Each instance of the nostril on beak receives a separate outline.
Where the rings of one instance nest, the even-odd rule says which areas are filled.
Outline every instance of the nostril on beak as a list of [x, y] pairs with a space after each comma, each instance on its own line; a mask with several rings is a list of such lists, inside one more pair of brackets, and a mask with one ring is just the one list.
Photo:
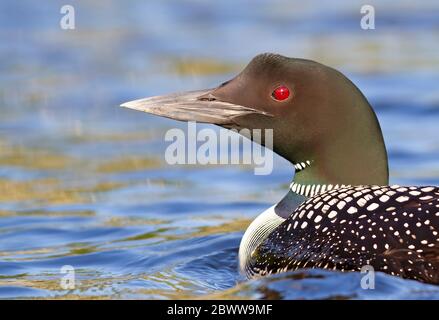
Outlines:
[[215, 97], [210, 93], [203, 95], [199, 97], [198, 98], [199, 101], [213, 101], [217, 100], [216, 97]]

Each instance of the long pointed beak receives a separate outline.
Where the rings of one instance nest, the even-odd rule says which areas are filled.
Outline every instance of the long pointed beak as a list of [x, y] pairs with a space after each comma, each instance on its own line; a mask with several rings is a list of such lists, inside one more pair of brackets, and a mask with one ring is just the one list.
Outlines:
[[194, 121], [215, 124], [225, 126], [232, 126], [236, 125], [235, 118], [250, 114], [260, 114], [269, 115], [268, 113], [243, 106], [221, 101], [216, 98], [212, 95], [212, 89], [207, 90], [193, 91], [152, 97], [131, 101], [122, 104], [120, 106], [136, 110], [143, 111], [148, 113], [182, 121]]

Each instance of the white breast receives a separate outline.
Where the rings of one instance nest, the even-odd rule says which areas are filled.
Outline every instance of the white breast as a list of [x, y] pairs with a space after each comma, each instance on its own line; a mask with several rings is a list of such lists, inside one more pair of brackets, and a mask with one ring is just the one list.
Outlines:
[[248, 260], [251, 254], [264, 239], [278, 226], [282, 223], [285, 219], [279, 216], [275, 213], [274, 209], [276, 205], [274, 205], [268, 209], [258, 216], [250, 225], [247, 229], [241, 241], [239, 251], [239, 259], [240, 271], [245, 274], [249, 275], [249, 270], [247, 270]]

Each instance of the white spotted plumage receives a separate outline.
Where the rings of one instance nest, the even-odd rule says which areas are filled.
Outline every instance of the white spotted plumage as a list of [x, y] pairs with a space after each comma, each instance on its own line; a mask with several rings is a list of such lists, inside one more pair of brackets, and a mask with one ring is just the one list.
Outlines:
[[[315, 195], [304, 202], [273, 232], [258, 247], [250, 262], [251, 273], [264, 274], [264, 270], [274, 272], [307, 267], [329, 268], [344, 271], [360, 270], [367, 260], [378, 271], [431, 283], [439, 283], [439, 188], [435, 187], [367, 186], [318, 185], [309, 188], [296, 184], [295, 190], [314, 190]], [[298, 229], [289, 227], [292, 223]]]

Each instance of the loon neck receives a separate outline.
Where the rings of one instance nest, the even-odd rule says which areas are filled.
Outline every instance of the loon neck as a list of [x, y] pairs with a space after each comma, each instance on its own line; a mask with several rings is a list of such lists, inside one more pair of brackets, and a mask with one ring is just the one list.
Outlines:
[[327, 191], [333, 190], [341, 188], [349, 187], [352, 185], [336, 184], [302, 184], [294, 182], [292, 182], [290, 186], [290, 189], [292, 192], [305, 197], [307, 198], [312, 197], [316, 195], [321, 194]]
[[304, 160], [304, 161], [294, 164], [293, 165], [295, 169], [295, 175], [294, 179], [290, 185], [290, 190], [295, 194], [305, 197], [305, 198], [312, 197], [330, 190], [337, 189], [343, 187], [351, 185], [347, 183], [335, 183], [329, 182], [327, 178], [318, 174], [322, 170], [315, 170], [316, 165], [313, 160]]
[[342, 164], [336, 165], [324, 161], [304, 160], [293, 164], [295, 171], [294, 179], [290, 185], [290, 190], [294, 193], [308, 198], [331, 190], [356, 185], [388, 185], [387, 157], [383, 157], [384, 160], [371, 163], [366, 167], [360, 167], [354, 172]]
[[250, 225], [246, 231], [241, 241], [239, 252], [240, 268], [243, 273], [248, 273], [248, 262], [251, 254], [264, 239], [276, 228], [283, 222], [303, 203], [310, 197], [335, 189], [348, 186], [348, 184], [333, 184], [326, 182], [327, 180], [323, 178], [317, 178], [313, 172], [314, 162], [310, 160], [294, 165], [296, 172], [293, 182], [290, 185], [289, 191], [280, 202], [265, 211], [256, 218]]

